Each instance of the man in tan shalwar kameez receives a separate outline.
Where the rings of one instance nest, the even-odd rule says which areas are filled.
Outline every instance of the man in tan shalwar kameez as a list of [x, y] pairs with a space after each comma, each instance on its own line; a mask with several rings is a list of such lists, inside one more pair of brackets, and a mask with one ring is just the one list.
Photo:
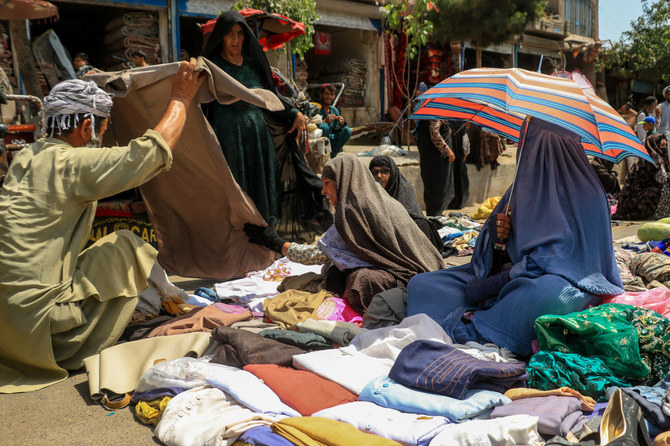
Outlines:
[[189, 63], [183, 61], [173, 81], [171, 99], [163, 117], [156, 127], [123, 147], [101, 148], [90, 147], [91, 142], [98, 142], [105, 130], [112, 103], [110, 96], [90, 82], [79, 80], [66, 81], [57, 85], [45, 99], [46, 125], [49, 135], [20, 152], [12, 162], [0, 195], [0, 347], [0, 393], [10, 393], [36, 390], [68, 378], [67, 371], [82, 368], [83, 359], [115, 344], [133, 315], [140, 295], [147, 287], [150, 274], [157, 267], [156, 250], [129, 231], [116, 231], [82, 251], [89, 237], [98, 199], [141, 185], [171, 166], [172, 152], [185, 124], [186, 110], [203, 80], [195, 71], [194, 59]]

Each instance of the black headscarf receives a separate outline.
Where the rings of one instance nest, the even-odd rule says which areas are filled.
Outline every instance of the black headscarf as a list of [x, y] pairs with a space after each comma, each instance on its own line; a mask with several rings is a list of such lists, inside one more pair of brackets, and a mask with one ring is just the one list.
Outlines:
[[221, 13], [217, 19], [214, 29], [209, 35], [205, 37], [202, 54], [203, 57], [210, 59], [214, 56], [219, 56], [221, 52], [224, 37], [230, 32], [235, 24], [240, 24], [244, 33], [244, 38], [242, 54], [245, 58], [252, 59], [258, 63], [260, 68], [261, 81], [265, 89], [272, 91], [279, 97], [286, 107], [290, 108], [294, 106], [288, 99], [277, 91], [276, 85], [273, 79], [271, 68], [261, 45], [242, 15], [236, 11], [231, 10]]
[[426, 218], [417, 201], [414, 190], [410, 182], [400, 172], [398, 167], [392, 158], [388, 156], [376, 156], [371, 161], [369, 165], [370, 170], [376, 167], [387, 167], [390, 171], [389, 179], [385, 188], [388, 194], [402, 204], [406, 209], [415, 222], [433, 244], [439, 251], [443, 251], [444, 245], [441, 239], [434, 224]]
[[413, 188], [409, 181], [401, 174], [398, 167], [392, 158], [388, 156], [376, 156], [370, 161], [369, 168], [371, 170], [376, 167], [385, 167], [390, 170], [390, 174], [388, 182], [385, 188], [389, 195], [401, 203], [407, 210], [412, 217], [423, 216], [421, 209], [416, 199]]

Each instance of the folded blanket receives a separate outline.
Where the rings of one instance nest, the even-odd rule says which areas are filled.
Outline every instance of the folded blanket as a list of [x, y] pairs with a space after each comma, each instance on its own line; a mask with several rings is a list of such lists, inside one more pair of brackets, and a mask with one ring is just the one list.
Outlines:
[[103, 42], [107, 45], [125, 37], [138, 36], [157, 37], [159, 29], [157, 24], [148, 24], [146, 25], [126, 25], [110, 31], [104, 36]]
[[141, 36], [131, 36], [119, 39], [108, 44], [105, 47], [107, 51], [117, 51], [132, 47], [156, 53], [160, 51], [159, 39], [157, 37]]
[[158, 17], [156, 13], [146, 12], [129, 12], [131, 13], [126, 13], [111, 21], [105, 26], [105, 31], [113, 30], [124, 25], [136, 25], [140, 26], [156, 24], [158, 20]]

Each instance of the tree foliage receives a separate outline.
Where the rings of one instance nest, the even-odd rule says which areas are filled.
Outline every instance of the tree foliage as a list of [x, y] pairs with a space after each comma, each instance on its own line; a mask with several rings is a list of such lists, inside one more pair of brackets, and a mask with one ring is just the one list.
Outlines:
[[430, 40], [473, 40], [480, 46], [499, 43], [516, 34], [521, 34], [528, 23], [542, 14], [547, 4], [542, 0], [395, 0], [384, 7], [386, 27], [391, 30], [401, 30], [407, 37], [407, 54], [410, 59], [416, 57], [420, 48], [426, 46]]
[[430, 16], [432, 15], [428, 5], [433, 3], [428, 0], [396, 0], [384, 6], [385, 28], [390, 31], [400, 31], [406, 36], [407, 40], [406, 53], [409, 59], [414, 59], [418, 54], [421, 47], [425, 47], [430, 40], [433, 30], [433, 22]]
[[542, 0], [436, 0], [438, 12], [431, 14], [437, 37], [449, 40], [472, 40], [483, 46], [500, 43], [514, 35], [523, 33], [527, 24], [541, 15], [546, 7], [546, 2]]
[[630, 74], [642, 72], [646, 72], [666, 82], [670, 82], [670, 30], [670, 0], [658, 0], [654, 2], [647, 0], [642, 0], [643, 14], [631, 22], [631, 29], [622, 33], [619, 41], [613, 43], [611, 48], [607, 49], [601, 53], [601, 60], [606, 68]]
[[315, 0], [236, 0], [232, 9], [239, 10], [247, 8], [251, 8], [273, 13], [281, 14], [293, 20], [303, 23], [306, 27], [306, 31], [304, 35], [297, 37], [291, 41], [291, 49], [302, 59], [307, 51], [314, 46], [313, 39], [315, 21], [319, 18], [315, 11], [316, 5]]

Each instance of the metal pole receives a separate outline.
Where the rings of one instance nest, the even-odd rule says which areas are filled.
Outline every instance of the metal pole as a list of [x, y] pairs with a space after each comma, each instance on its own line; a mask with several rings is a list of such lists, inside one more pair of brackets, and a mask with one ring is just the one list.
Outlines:
[[177, 63], [180, 59], [179, 24], [179, 17], [177, 7], [177, 0], [168, 0], [168, 23], [170, 39], [170, 60]]

